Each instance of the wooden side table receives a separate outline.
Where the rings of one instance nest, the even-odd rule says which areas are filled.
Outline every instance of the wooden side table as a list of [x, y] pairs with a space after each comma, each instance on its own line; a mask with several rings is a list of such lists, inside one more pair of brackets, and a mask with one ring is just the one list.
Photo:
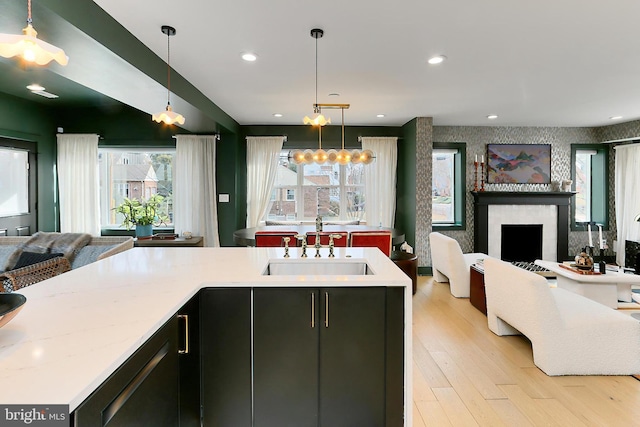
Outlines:
[[390, 259], [412, 280], [412, 294], [415, 294], [417, 290], [417, 255], [401, 251], [392, 251], [390, 255]]
[[181, 237], [173, 239], [134, 239], [134, 246], [137, 247], [203, 247], [203, 236], [194, 236], [190, 239], [186, 239]]
[[470, 303], [477, 309], [486, 315], [487, 313], [486, 304], [486, 300], [484, 276], [484, 271], [479, 267], [473, 264], [470, 268]]

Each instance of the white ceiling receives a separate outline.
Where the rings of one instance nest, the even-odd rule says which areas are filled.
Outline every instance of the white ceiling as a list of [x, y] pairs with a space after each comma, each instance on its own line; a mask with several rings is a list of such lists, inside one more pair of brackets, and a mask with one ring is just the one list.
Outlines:
[[[164, 0], [93, 0], [159, 56], [166, 60], [167, 39], [160, 29], [163, 23], [175, 27], [178, 35], [171, 38], [171, 66], [240, 124], [301, 124], [302, 116], [311, 114], [315, 96], [315, 41], [310, 35], [311, 28], [322, 28], [326, 33], [318, 42], [318, 103], [351, 103], [345, 114], [346, 125], [401, 125], [415, 117], [433, 117], [436, 126], [601, 126], [615, 123], [610, 116], [622, 116], [622, 122], [640, 119], [640, 39], [637, 27], [640, 5], [638, 0], [591, 1], [577, 0], [487, 0], [430, 1], [426, 0], [367, 1], [249, 0], [220, 1], [190, 0], [179, 2]], [[437, 54], [447, 55], [447, 60], [439, 66], [428, 65], [427, 58]], [[239, 57], [246, 51], [256, 52], [258, 60], [250, 64]], [[332, 114], [333, 123], [340, 123], [339, 111]], [[487, 120], [488, 113], [500, 115], [497, 120]], [[283, 118], [273, 118], [273, 113], [283, 113]]]

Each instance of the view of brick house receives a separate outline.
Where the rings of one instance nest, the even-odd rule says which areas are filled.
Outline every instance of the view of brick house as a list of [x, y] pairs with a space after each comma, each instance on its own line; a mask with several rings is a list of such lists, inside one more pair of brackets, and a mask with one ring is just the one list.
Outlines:
[[108, 206], [110, 210], [101, 212], [101, 216], [108, 219], [106, 223], [111, 224], [120, 223], [113, 209], [126, 198], [133, 199], [147, 199], [156, 194], [160, 194], [166, 199], [167, 203], [171, 203], [171, 194], [172, 164], [170, 159], [166, 161], [159, 155], [130, 152], [126, 153], [118, 152], [104, 152], [99, 155], [100, 184], [109, 186], [101, 191], [101, 197], [108, 199], [102, 201], [101, 206]]

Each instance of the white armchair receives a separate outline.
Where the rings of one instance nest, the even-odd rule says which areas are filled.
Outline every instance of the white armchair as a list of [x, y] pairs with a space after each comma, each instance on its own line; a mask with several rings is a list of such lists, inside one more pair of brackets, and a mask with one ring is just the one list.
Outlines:
[[547, 280], [543, 277], [494, 258], [487, 258], [484, 263], [488, 326], [497, 336], [523, 334], [532, 342], [534, 364], [548, 375], [625, 375], [640, 374], [640, 322], [627, 315], [575, 293], [556, 287], [550, 287]]
[[454, 239], [437, 232], [432, 232], [429, 236], [430, 243], [433, 274], [434, 280], [438, 282], [449, 282], [450, 286], [450, 291], [453, 296], [460, 298], [468, 298], [470, 295], [470, 266], [478, 260], [483, 259], [489, 256], [483, 253], [471, 253], [463, 254], [458, 242]]

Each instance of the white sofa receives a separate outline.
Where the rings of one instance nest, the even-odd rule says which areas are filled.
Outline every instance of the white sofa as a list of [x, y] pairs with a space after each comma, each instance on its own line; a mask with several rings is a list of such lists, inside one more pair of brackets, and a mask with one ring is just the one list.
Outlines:
[[456, 240], [440, 233], [436, 232], [432, 232], [429, 236], [432, 262], [433, 277], [436, 282], [449, 282], [450, 286], [450, 291], [453, 296], [460, 298], [468, 298], [470, 295], [470, 266], [477, 261], [488, 257], [488, 255], [481, 253], [470, 253], [464, 254]]
[[489, 329], [499, 336], [523, 334], [532, 342], [534, 364], [548, 375], [625, 375], [640, 374], [640, 321], [582, 296], [560, 288], [550, 286], [544, 277], [517, 267], [494, 258], [487, 258], [484, 262], [484, 273], [488, 323]]

